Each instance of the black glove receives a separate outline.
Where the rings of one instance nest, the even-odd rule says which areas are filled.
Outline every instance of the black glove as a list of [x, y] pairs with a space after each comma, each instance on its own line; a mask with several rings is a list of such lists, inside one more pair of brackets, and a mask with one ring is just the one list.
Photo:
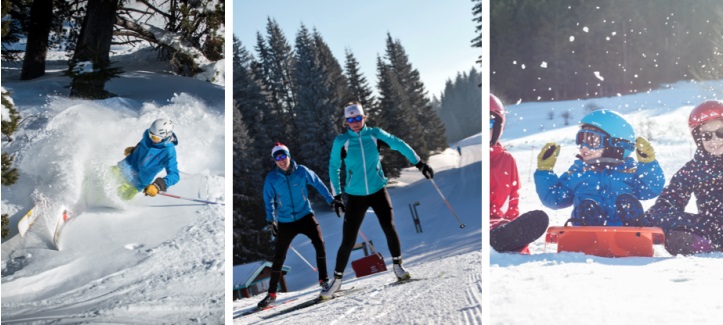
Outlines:
[[275, 236], [273, 237], [278, 237], [278, 227], [276, 222], [274, 221], [269, 221], [268, 228], [272, 233]]
[[167, 190], [167, 186], [165, 181], [164, 179], [159, 177], [160, 178], [156, 178], [152, 184], [156, 185], [159, 191], [164, 192]]
[[420, 161], [415, 165], [416, 169], [417, 167], [427, 179], [432, 179], [434, 174], [434, 172], [430, 166]]
[[335, 196], [333, 202], [332, 200], [332, 205], [338, 217], [341, 218], [342, 214], [345, 213], [345, 207], [343, 202], [341, 198], [341, 194], [336, 196]]

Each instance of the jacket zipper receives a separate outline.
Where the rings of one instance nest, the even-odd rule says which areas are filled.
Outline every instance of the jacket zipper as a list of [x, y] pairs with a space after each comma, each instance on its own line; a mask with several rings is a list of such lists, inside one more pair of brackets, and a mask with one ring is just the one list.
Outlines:
[[291, 216], [293, 220], [297, 220], [295, 218], [295, 209], [292, 192], [289, 180], [289, 176], [291, 175], [285, 175], [287, 185], [289, 192], [292, 210], [292, 214]]
[[366, 192], [367, 195], [371, 194], [369, 192], [368, 179], [366, 163], [365, 154], [361, 137], [361, 133], [359, 133], [359, 138], [360, 148], [362, 156], [363, 165], [364, 177]]

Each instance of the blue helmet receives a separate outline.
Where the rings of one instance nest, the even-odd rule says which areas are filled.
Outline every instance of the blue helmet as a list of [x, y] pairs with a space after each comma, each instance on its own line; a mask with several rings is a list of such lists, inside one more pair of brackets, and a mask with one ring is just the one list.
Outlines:
[[581, 124], [588, 124], [600, 129], [609, 134], [612, 139], [612, 143], [620, 142], [617, 140], [623, 140], [629, 142], [619, 147], [624, 149], [623, 159], [627, 158], [634, 150], [635, 136], [635, 132], [631, 124], [620, 114], [614, 111], [606, 109], [602, 109], [591, 112], [583, 117], [580, 122]]

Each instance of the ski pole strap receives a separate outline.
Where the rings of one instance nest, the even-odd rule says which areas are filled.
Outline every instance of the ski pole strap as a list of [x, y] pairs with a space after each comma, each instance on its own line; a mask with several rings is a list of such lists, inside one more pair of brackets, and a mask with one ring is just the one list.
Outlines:
[[359, 230], [359, 233], [365, 241], [370, 248], [372, 254], [376, 254], [376, 251], [371, 243], [365, 236], [361, 230]]
[[314, 272], [317, 272], [317, 269], [307, 260], [294, 248], [292, 247], [294, 246], [289, 245], [290, 248], [310, 267], [312, 268]]
[[209, 204], [218, 204], [224, 206], [225, 206], [225, 203], [219, 202], [207, 201], [198, 199], [183, 197], [171, 194], [164, 192], [160, 192], [157, 194], [164, 196], [179, 199], [197, 202]]
[[444, 196], [439, 188], [433, 178], [428, 179], [430, 180], [443, 200], [447, 206], [459, 223], [460, 224], [460, 228], [464, 228], [465, 226], [457, 215], [456, 213], [448, 201]]

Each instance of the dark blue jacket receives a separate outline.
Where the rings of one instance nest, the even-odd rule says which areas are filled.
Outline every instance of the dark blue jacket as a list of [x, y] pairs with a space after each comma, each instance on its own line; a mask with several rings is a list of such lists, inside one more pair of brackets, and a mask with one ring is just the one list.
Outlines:
[[302, 165], [297, 165], [295, 161], [291, 159], [288, 173], [277, 167], [274, 168], [267, 176], [265, 180], [263, 192], [267, 221], [274, 221], [274, 213], [276, 212], [279, 223], [287, 223], [296, 221], [313, 212], [308, 197], [307, 185], [311, 185], [323, 196], [327, 203], [332, 204], [333, 198], [329, 191], [317, 175], [312, 171]]
[[641, 200], [653, 198], [660, 194], [665, 183], [664, 174], [657, 160], [649, 163], [639, 163], [629, 156], [621, 165], [595, 168], [578, 159], [568, 170], [559, 177], [551, 171], [537, 170], [534, 175], [537, 194], [544, 205], [549, 208], [556, 209], [566, 208], [574, 204], [576, 206], [586, 199], [592, 199], [606, 211], [608, 216], [607, 225], [612, 226], [623, 225], [615, 210], [615, 201], [618, 196], [625, 193], [630, 194]]
[[179, 172], [177, 166], [175, 146], [179, 143], [178, 142], [175, 134], [158, 143], [153, 143], [148, 134], [148, 129], [143, 134], [142, 138], [131, 154], [117, 164], [126, 180], [137, 189], [141, 191], [148, 185], [153, 182], [156, 176], [161, 170], [165, 169], [167, 175], [163, 178], [167, 187], [174, 185], [180, 180]]

